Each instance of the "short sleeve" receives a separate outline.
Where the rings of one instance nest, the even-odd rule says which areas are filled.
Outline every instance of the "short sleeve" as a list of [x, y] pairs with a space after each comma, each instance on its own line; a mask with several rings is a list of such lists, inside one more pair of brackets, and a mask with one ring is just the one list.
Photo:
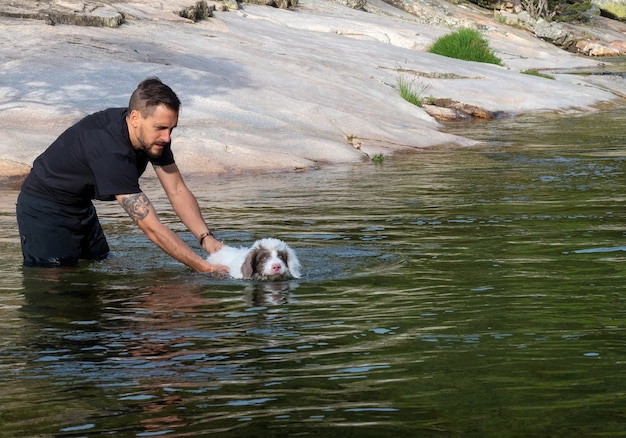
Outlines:
[[151, 161], [152, 164], [158, 166], [165, 166], [171, 164], [173, 164], [175, 161], [172, 150], [171, 149], [171, 145], [168, 145], [163, 149], [162, 154], [159, 158], [153, 159]]

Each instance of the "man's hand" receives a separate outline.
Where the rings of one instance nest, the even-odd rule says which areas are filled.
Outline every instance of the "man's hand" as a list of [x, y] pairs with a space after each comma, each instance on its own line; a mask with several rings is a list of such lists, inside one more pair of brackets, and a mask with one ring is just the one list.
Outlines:
[[213, 235], [209, 234], [203, 239], [202, 244], [203, 249], [209, 254], [213, 254], [221, 249], [225, 246], [223, 242], [217, 240]]
[[227, 278], [230, 276], [229, 269], [228, 267], [224, 265], [220, 265], [210, 264], [206, 263], [208, 264], [207, 270], [198, 271], [200, 272], [204, 272], [212, 274], [213, 277], [220, 278]]

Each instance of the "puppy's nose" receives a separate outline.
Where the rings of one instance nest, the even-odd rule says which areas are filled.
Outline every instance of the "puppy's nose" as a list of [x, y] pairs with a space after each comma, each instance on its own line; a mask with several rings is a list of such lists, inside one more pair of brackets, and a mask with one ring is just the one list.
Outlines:
[[273, 263], [271, 267], [272, 271], [277, 273], [281, 271], [282, 267], [281, 268], [281, 264], [277, 263]]

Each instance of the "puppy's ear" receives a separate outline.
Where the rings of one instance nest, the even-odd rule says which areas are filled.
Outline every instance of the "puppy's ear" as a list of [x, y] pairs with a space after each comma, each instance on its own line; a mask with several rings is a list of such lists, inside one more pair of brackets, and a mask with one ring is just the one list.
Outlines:
[[289, 247], [286, 248], [288, 257], [287, 261], [287, 265], [291, 274], [295, 278], [301, 278], [300, 268], [301, 270], [301, 265], [294, 251]]
[[254, 269], [256, 262], [256, 258], [258, 253], [258, 249], [252, 249], [248, 254], [242, 265], [241, 269], [242, 275], [244, 279], [250, 279], [254, 273]]

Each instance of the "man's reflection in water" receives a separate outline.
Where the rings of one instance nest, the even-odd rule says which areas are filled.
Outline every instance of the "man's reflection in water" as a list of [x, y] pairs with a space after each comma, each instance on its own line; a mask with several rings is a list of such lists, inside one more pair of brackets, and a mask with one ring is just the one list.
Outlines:
[[[281, 315], [287, 316], [279, 307], [291, 303], [291, 292], [297, 288], [296, 282], [246, 284], [242, 291], [230, 283], [227, 287], [232, 293], [215, 292], [220, 285], [193, 284], [184, 278], [160, 276], [154, 285], [122, 286], [119, 276], [74, 270], [29, 268], [23, 275], [25, 302], [20, 314], [25, 322], [24, 346], [45, 362], [34, 361], [35, 373], [48, 379], [68, 393], [74, 389], [80, 392], [85, 405], [93, 398], [93, 415], [102, 416], [103, 400], [108, 400], [117, 406], [110, 411], [120, 410], [120, 403], [133, 410], [140, 409], [136, 427], [149, 434], [185, 427], [190, 421], [182, 408], [201, 399], [237, 374], [251, 372], [242, 370], [254, 369], [258, 357], [247, 357], [251, 353], [275, 342], [272, 337], [281, 327]], [[256, 317], [228, 318], [258, 307], [276, 309], [272, 311], [256, 311]], [[247, 335], [262, 326], [265, 334], [257, 337]], [[111, 392], [117, 388], [124, 388], [111, 399]]]
[[101, 297], [98, 291], [98, 285], [91, 282], [78, 281], [80, 277], [76, 277], [75, 270], [68, 268], [23, 268], [23, 287], [25, 303], [21, 310], [22, 316], [30, 322], [36, 322], [39, 328], [54, 329], [66, 328], [80, 324], [87, 325], [87, 320], [97, 324], [101, 319]]

